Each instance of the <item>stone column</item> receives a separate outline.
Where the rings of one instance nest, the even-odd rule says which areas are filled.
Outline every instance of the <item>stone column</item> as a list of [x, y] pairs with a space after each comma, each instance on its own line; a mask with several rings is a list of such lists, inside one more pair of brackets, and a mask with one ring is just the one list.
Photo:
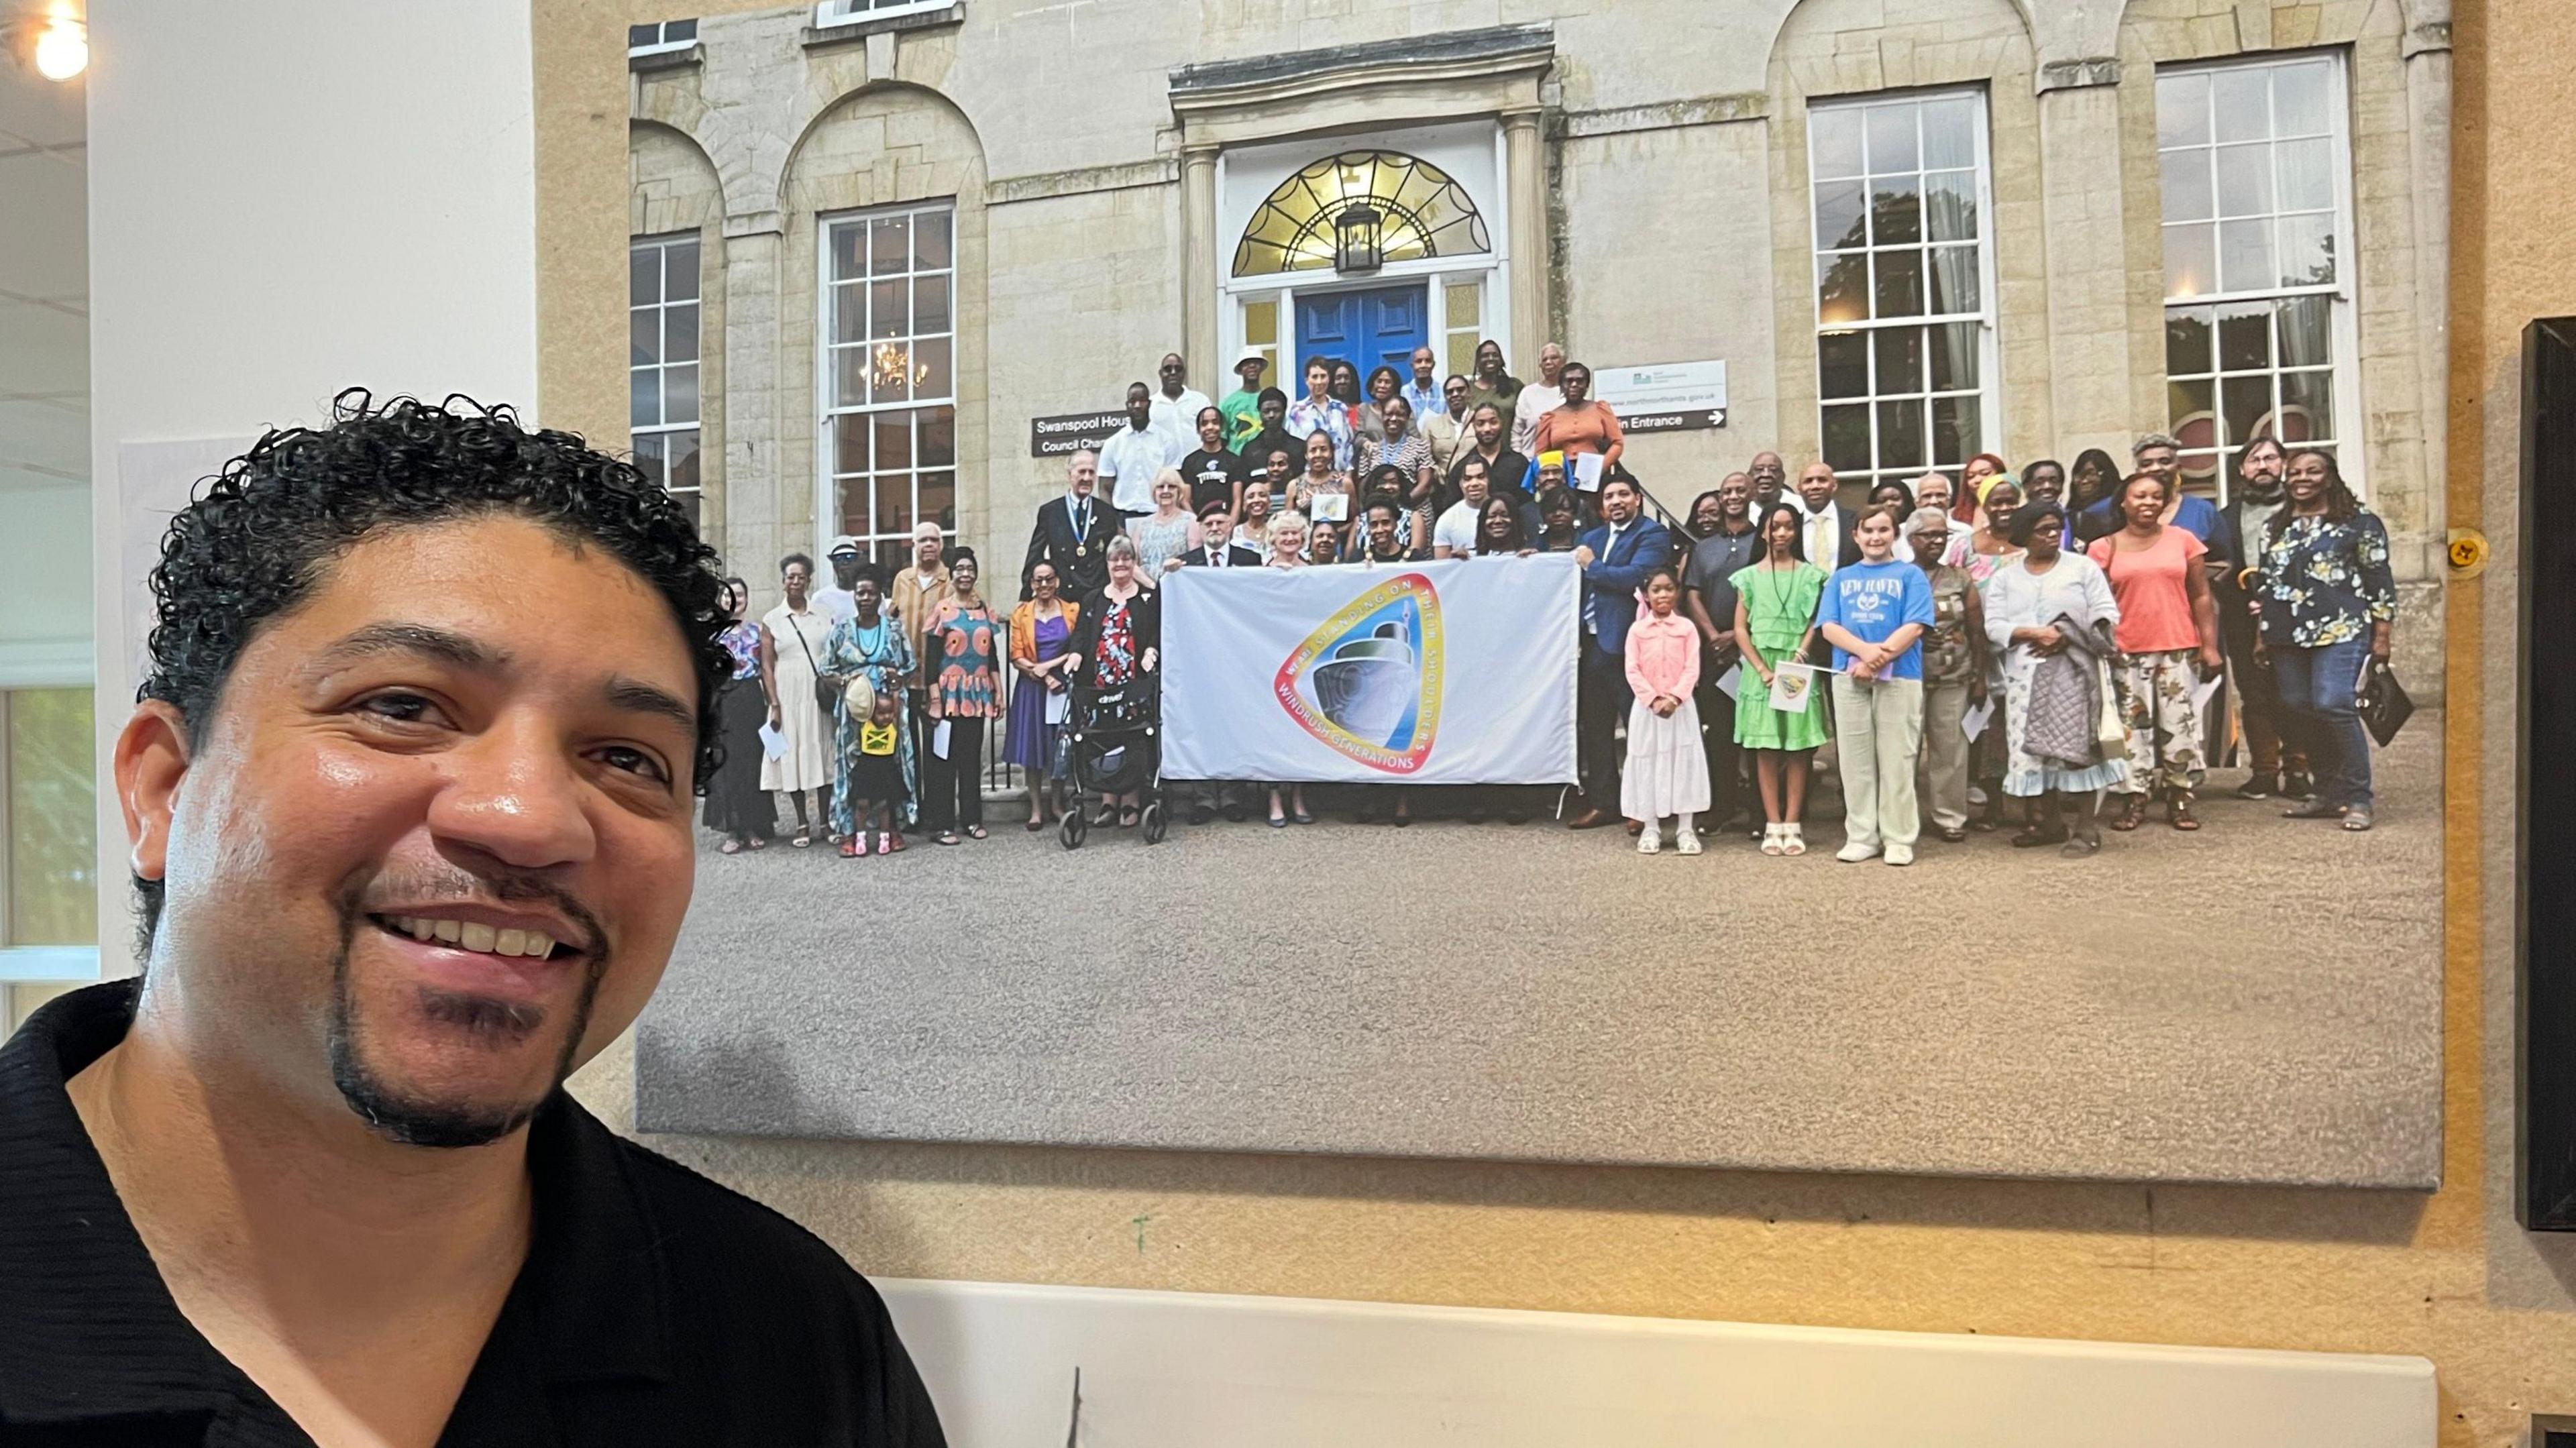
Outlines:
[[2451, 130], [2453, 82], [2450, 22], [2446, 17], [2411, 27], [2403, 46], [2414, 191], [2416, 317], [2424, 498], [2421, 510], [2424, 544], [2417, 562], [2419, 576], [2438, 580], [2444, 576], [2448, 510], [2447, 427], [2449, 411], [2449, 229], [2452, 191]]
[[1184, 240], [1183, 291], [1183, 351], [1191, 383], [1210, 396], [1223, 395], [1226, 359], [1219, 357], [1219, 289], [1215, 147], [1201, 146], [1184, 150], [1181, 163], [1182, 228]]
[[2042, 235], [2045, 239], [2050, 435], [2063, 455], [2098, 445], [2124, 460], [2134, 430], [2142, 424], [2134, 408], [2117, 69], [2104, 63], [2039, 95]]
[[1518, 377], [1537, 377], [1537, 353], [1546, 340], [1548, 311], [1547, 284], [1549, 267], [1543, 154], [1539, 112], [1533, 110], [1507, 113], [1503, 117], [1506, 154], [1505, 192], [1508, 202], [1510, 365]]
[[761, 608], [776, 598], [774, 559], [790, 548], [810, 548], [810, 481], [781, 477], [779, 438], [783, 420], [779, 358], [782, 221], [774, 211], [726, 218], [723, 259], [727, 321], [722, 333], [725, 508], [722, 550], [752, 585]]

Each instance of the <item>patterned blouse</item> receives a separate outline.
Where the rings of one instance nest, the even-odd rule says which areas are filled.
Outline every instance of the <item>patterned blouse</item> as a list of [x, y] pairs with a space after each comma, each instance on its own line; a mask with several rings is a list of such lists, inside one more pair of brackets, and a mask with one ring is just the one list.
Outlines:
[[1379, 465], [1393, 465], [1402, 471], [1406, 491], [1409, 496], [1421, 472], [1431, 464], [1429, 439], [1417, 431], [1410, 431], [1401, 440], [1392, 443], [1382, 440], [1364, 441], [1360, 446], [1357, 476], [1364, 481]]
[[720, 633], [719, 640], [733, 661], [732, 679], [739, 680], [757, 677], [759, 670], [759, 643], [761, 635], [760, 624], [744, 621], [733, 624]]
[[989, 606], [979, 602], [970, 609], [952, 598], [942, 603], [933, 618], [931, 633], [940, 651], [932, 687], [938, 717], [993, 718], [1003, 713], [998, 654], [1000, 625]]
[[2341, 523], [2322, 516], [2275, 516], [2276, 531], [2266, 531], [2256, 592], [2267, 642], [2315, 649], [2364, 637], [2373, 623], [2393, 621], [2396, 599], [2387, 535], [2379, 518], [2365, 509]]
[[1139, 673], [1140, 656], [1131, 609], [1132, 598], [1125, 600], [1109, 599], [1102, 619], [1095, 663], [1095, 677], [1098, 687], [1110, 688], [1125, 684]]

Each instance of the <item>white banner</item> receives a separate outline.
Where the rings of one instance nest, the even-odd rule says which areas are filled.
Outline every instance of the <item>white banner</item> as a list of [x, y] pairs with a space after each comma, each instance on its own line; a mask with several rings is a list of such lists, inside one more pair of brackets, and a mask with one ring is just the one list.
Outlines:
[[1163, 581], [1164, 774], [1179, 779], [1451, 784], [1562, 783], [1574, 780], [1579, 574], [1569, 554], [1382, 565], [1178, 570]]

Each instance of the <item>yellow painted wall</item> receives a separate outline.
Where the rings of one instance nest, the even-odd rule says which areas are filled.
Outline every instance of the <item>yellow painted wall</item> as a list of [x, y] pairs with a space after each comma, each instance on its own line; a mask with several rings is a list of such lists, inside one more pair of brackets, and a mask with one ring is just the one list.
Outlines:
[[[2440, 1369], [2447, 1445], [2512, 1443], [2529, 1411], [2576, 1411], [2576, 1244], [2530, 1241], [2512, 1226], [2510, 1200], [2512, 573], [2503, 567], [2451, 590], [2446, 1188], [2430, 1197], [2388, 1193], [2022, 1183], [1405, 1161], [657, 1138], [658, 1144], [792, 1213], [875, 1274], [1337, 1297], [1917, 1330], [2422, 1354]], [[2531, 316], [2576, 313], [2576, 235], [2560, 214], [2576, 183], [2576, 78], [2563, 63], [2566, 0], [2458, 0], [2450, 504], [2453, 525], [2485, 525], [2511, 558], [2518, 330]], [[670, 12], [668, 0], [535, 0], [544, 419], [606, 439], [622, 438], [627, 148], [620, 27]], [[583, 1074], [583, 1094], [620, 1120], [631, 1058], [622, 1045]], [[706, 8], [762, 9], [773, 0], [710, 0]]]

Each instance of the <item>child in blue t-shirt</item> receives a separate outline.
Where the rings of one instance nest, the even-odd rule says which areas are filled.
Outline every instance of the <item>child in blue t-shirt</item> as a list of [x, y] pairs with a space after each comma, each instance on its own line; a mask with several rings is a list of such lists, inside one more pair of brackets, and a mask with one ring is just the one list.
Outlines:
[[1899, 523], [1894, 507], [1876, 507], [1861, 515], [1855, 531], [1864, 559], [1830, 575], [1816, 616], [1820, 634], [1834, 645], [1832, 693], [1847, 840], [1836, 858], [1855, 863], [1882, 856], [1889, 865], [1910, 865], [1919, 828], [1915, 780], [1923, 717], [1921, 637], [1934, 620], [1934, 601], [1928, 579], [1918, 567], [1893, 556]]

